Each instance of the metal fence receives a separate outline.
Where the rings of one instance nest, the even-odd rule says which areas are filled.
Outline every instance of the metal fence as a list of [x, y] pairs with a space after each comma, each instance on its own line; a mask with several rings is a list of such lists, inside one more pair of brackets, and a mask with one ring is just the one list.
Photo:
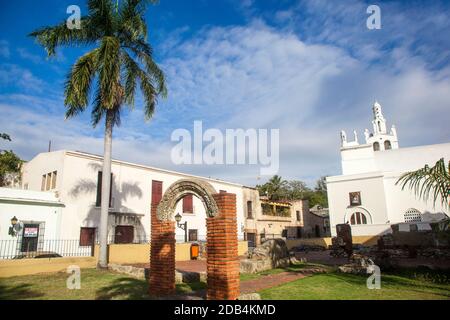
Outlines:
[[35, 258], [66, 257], [70, 257], [93, 256], [93, 245], [84, 246], [80, 246], [80, 239], [73, 240], [71, 239], [39, 239], [35, 238], [31, 239], [23, 238], [16, 238], [18, 239], [4, 240], [0, 240], [0, 259], [12, 259]]

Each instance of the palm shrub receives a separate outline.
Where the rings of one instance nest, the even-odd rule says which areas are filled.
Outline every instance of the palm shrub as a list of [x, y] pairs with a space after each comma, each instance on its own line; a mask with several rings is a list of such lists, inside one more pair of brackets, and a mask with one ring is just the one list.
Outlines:
[[415, 171], [404, 173], [395, 184], [401, 184], [402, 190], [407, 187], [413, 191], [420, 198], [427, 201], [432, 197], [434, 207], [439, 202], [445, 207], [449, 208], [450, 178], [450, 160], [447, 164], [442, 157], [432, 168], [426, 165], [422, 168]]

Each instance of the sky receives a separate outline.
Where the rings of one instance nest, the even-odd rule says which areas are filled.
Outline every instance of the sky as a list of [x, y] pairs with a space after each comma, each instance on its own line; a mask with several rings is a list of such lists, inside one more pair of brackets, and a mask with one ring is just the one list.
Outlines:
[[[260, 175], [260, 167], [256, 165], [176, 165], [171, 160], [171, 150], [176, 143], [170, 140], [173, 130], [182, 128], [192, 131], [194, 120], [202, 120], [204, 129], [280, 129], [280, 162], [279, 175], [286, 179], [304, 180], [311, 186], [320, 176], [341, 174], [339, 132], [346, 129], [348, 136], [356, 129], [362, 141], [364, 128], [371, 129], [372, 103], [379, 101], [389, 125], [396, 124], [400, 147], [450, 142], [449, 110], [450, 102], [450, 1], [367, 1], [233, 0], [161, 0], [158, 4], [150, 6], [146, 14], [149, 31], [149, 42], [153, 47], [155, 60], [165, 72], [168, 85], [168, 98], [160, 99], [152, 121], [144, 122], [140, 95], [133, 111], [124, 110], [121, 127], [114, 128], [113, 158], [208, 177], [223, 179], [252, 186], [265, 182], [269, 177]], [[60, 48], [52, 59], [47, 58], [45, 50], [26, 35], [39, 27], [56, 24], [67, 19], [66, 7], [74, 4], [80, 6], [82, 15], [86, 12], [85, 0], [0, 1], [0, 132], [9, 133], [12, 142], [0, 141], [0, 149], [11, 149], [26, 161], [47, 150], [48, 140], [52, 140], [52, 150], [67, 149], [103, 154], [103, 124], [93, 128], [90, 123], [90, 110], [75, 118], [64, 120], [64, 81], [70, 67], [88, 48]], [[381, 9], [381, 29], [369, 30], [366, 25], [367, 7], [376, 3]]]

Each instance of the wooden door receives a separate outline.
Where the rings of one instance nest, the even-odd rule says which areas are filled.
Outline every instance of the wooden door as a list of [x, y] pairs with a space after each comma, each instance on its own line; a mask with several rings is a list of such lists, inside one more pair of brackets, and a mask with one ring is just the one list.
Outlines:
[[117, 244], [122, 244], [133, 243], [134, 235], [134, 227], [132, 226], [116, 226], [115, 229], [115, 241], [113, 241]]
[[39, 224], [24, 224], [23, 232], [22, 237], [22, 242], [21, 251], [24, 252], [33, 252], [37, 251], [39, 232]]

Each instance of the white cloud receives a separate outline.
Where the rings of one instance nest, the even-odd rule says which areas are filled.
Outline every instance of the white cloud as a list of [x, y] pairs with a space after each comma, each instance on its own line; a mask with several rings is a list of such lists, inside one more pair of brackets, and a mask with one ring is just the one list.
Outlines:
[[[116, 158], [254, 185], [258, 182], [259, 166], [175, 166], [170, 163], [170, 132], [180, 127], [192, 130], [193, 120], [203, 120], [204, 128], [279, 128], [281, 136], [280, 161], [280, 174], [286, 178], [307, 180], [310, 184], [323, 174], [340, 174], [339, 143], [339, 131], [358, 129], [362, 141], [362, 130], [371, 125], [371, 103], [377, 98], [382, 104], [388, 121], [397, 125], [401, 146], [449, 142], [450, 132], [446, 115], [450, 98], [450, 68], [433, 70], [426, 59], [412, 51], [409, 45], [410, 31], [395, 36], [405, 40], [401, 45], [386, 53], [382, 47], [387, 40], [363, 41], [362, 31], [353, 31], [351, 22], [360, 22], [365, 27], [365, 9], [361, 17], [354, 14], [362, 7], [343, 7], [333, 11], [330, 3], [317, 1], [305, 7], [309, 13], [324, 10], [324, 17], [331, 17], [330, 12], [338, 12], [338, 18], [349, 17], [340, 30], [333, 31], [338, 23], [330, 18], [317, 21], [305, 20], [303, 29], [308, 31], [298, 36], [295, 28], [274, 29], [258, 19], [245, 26], [207, 27], [188, 39], [182, 40], [180, 35], [185, 29], [181, 29], [163, 46], [165, 59], [161, 62], [169, 83], [169, 100], [160, 103], [154, 120], [145, 126], [140, 108], [124, 114], [122, 127], [115, 130], [113, 153]], [[89, 126], [88, 115], [68, 121], [62, 121], [64, 112], [60, 93], [45, 99], [28, 95], [0, 96], [0, 110], [5, 116], [0, 119], [1, 130], [11, 134], [14, 140], [12, 146], [24, 157], [29, 158], [46, 149], [48, 140], [52, 139], [55, 148], [82, 150], [98, 154], [103, 151], [102, 126], [94, 130]], [[25, 71], [0, 68], [0, 82], [9, 80], [14, 71], [19, 82]], [[277, 15], [294, 23], [297, 11]], [[406, 17], [388, 13], [399, 27]], [[389, 57], [388, 62], [371, 63]], [[436, 19], [440, 27], [447, 22]], [[357, 54], [347, 48], [357, 49]]]
[[23, 48], [17, 48], [17, 52], [18, 52], [20, 57], [24, 59], [28, 60], [36, 64], [39, 64], [43, 62], [43, 60], [41, 56], [30, 53], [27, 49]]
[[33, 75], [32, 72], [27, 69], [21, 67], [13, 64], [2, 64], [0, 67], [0, 86], [12, 85], [26, 91], [30, 91], [41, 92], [44, 85], [43, 81]]

